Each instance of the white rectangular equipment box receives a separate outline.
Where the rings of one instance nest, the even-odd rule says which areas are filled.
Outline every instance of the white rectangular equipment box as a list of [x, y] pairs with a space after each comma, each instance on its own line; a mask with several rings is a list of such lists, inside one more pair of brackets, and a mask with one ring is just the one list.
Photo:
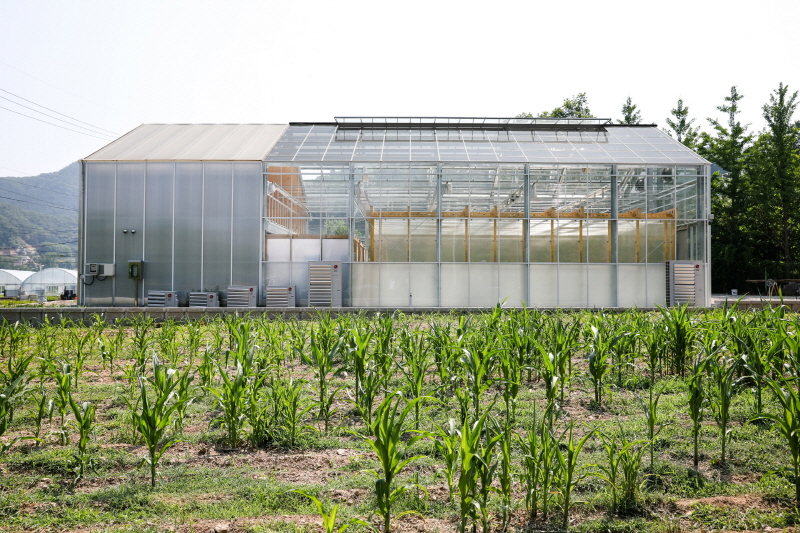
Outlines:
[[283, 287], [269, 286], [265, 288], [265, 307], [296, 307], [296, 300], [295, 296], [296, 292], [295, 287]]
[[219, 294], [216, 292], [189, 292], [189, 307], [219, 307]]
[[342, 307], [342, 263], [337, 261], [320, 261], [318, 262], [309, 262], [309, 306], [314, 307]]
[[680, 260], [672, 260], [667, 262], [667, 278], [666, 282], [667, 290], [666, 301], [669, 306], [679, 306], [687, 304], [691, 307], [704, 307], [706, 303], [706, 294], [704, 264], [698, 261]]
[[186, 298], [185, 292], [171, 291], [149, 290], [147, 300], [147, 307], [165, 307], [169, 308], [178, 307], [182, 304], [185, 304]]
[[228, 286], [227, 307], [257, 307], [257, 288], [254, 286]]
[[107, 276], [115, 276], [115, 265], [112, 263], [86, 263], [84, 266], [84, 274], [88, 276], [96, 276], [100, 277]]

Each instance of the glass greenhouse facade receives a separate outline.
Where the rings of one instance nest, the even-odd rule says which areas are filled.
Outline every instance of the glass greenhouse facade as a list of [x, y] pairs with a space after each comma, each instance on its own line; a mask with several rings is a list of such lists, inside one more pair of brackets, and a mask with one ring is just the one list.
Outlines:
[[[234, 197], [250, 192], [261, 200], [258, 222], [229, 206], [231, 221], [213, 238], [241, 251], [234, 259], [242, 270], [257, 266], [258, 287], [295, 287], [298, 306], [309, 305], [309, 262], [334, 261], [342, 265], [342, 302], [343, 306], [397, 308], [510, 306], [567, 307], [650, 307], [667, 303], [669, 261], [694, 261], [708, 284], [709, 214], [709, 163], [653, 126], [619, 126], [602, 119], [340, 118], [332, 123], [296, 123], [286, 126], [261, 159], [262, 182], [237, 191], [226, 176]], [[191, 290], [179, 277], [191, 275], [202, 263], [186, 261], [177, 271], [175, 258], [160, 282], [164, 289]], [[237, 223], [243, 238], [230, 240], [227, 234]], [[251, 225], [260, 232], [259, 242], [251, 242]], [[188, 162], [175, 162], [174, 176]], [[190, 255], [191, 240], [180, 242]], [[215, 187], [206, 177], [204, 187]]]

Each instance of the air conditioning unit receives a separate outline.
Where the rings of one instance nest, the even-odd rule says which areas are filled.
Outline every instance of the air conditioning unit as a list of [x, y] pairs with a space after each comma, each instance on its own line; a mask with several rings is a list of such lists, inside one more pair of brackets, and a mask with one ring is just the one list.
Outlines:
[[253, 286], [230, 286], [228, 288], [227, 307], [257, 307], [257, 287]]
[[186, 300], [185, 292], [179, 291], [172, 291], [150, 290], [149, 289], [147, 297], [147, 307], [161, 307], [172, 308], [181, 306]]
[[219, 294], [216, 292], [189, 292], [189, 307], [219, 307]]
[[704, 307], [706, 302], [705, 291], [705, 280], [704, 265], [699, 261], [675, 260], [667, 262], [666, 273], [667, 277], [666, 284], [667, 290], [666, 301], [669, 306], [675, 306], [688, 305], [692, 307]]
[[88, 276], [114, 276], [115, 272], [115, 265], [106, 263], [86, 263], [84, 267], [84, 274]]
[[342, 263], [333, 261], [321, 261], [319, 262], [309, 262], [309, 306], [314, 307], [342, 307]]
[[269, 286], [265, 288], [265, 303], [266, 307], [296, 307], [296, 300], [295, 296], [296, 292], [295, 287], [283, 287]]

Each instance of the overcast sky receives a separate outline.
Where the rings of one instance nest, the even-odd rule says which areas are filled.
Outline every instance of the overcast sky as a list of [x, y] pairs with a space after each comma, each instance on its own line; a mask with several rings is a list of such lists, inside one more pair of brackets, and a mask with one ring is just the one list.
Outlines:
[[[667, 2], [619, 1], [485, 1], [481, 2], [312, 0], [188, 2], [168, 1], [71, 1], [0, 0], [0, 90], [0, 145], [0, 176], [54, 171], [97, 150], [115, 137], [89, 132], [22, 107], [11, 100], [70, 122], [65, 116], [120, 135], [143, 123], [249, 122], [272, 123], [331, 119], [335, 116], [508, 116], [551, 109], [578, 92], [586, 92], [594, 116], [617, 118], [628, 95], [641, 109], [643, 121], [662, 125], [680, 97], [703, 126], [735, 84], [744, 95], [742, 116], [755, 132], [764, 127], [761, 108], [780, 81], [800, 90], [800, 1], [672, 0]], [[69, 131], [16, 114], [11, 110], [88, 134]]]

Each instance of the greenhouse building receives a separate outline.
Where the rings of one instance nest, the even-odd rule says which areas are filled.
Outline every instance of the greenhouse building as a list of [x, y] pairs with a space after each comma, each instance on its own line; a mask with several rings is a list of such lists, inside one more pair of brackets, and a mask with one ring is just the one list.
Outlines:
[[325, 123], [142, 125], [82, 161], [79, 298], [86, 305], [164, 305], [317, 306], [381, 308], [455, 308], [496, 306], [561, 307], [647, 307], [684, 303], [708, 305], [710, 226], [709, 163], [652, 125], [616, 125], [605, 119], [482, 118], [347, 118]]

